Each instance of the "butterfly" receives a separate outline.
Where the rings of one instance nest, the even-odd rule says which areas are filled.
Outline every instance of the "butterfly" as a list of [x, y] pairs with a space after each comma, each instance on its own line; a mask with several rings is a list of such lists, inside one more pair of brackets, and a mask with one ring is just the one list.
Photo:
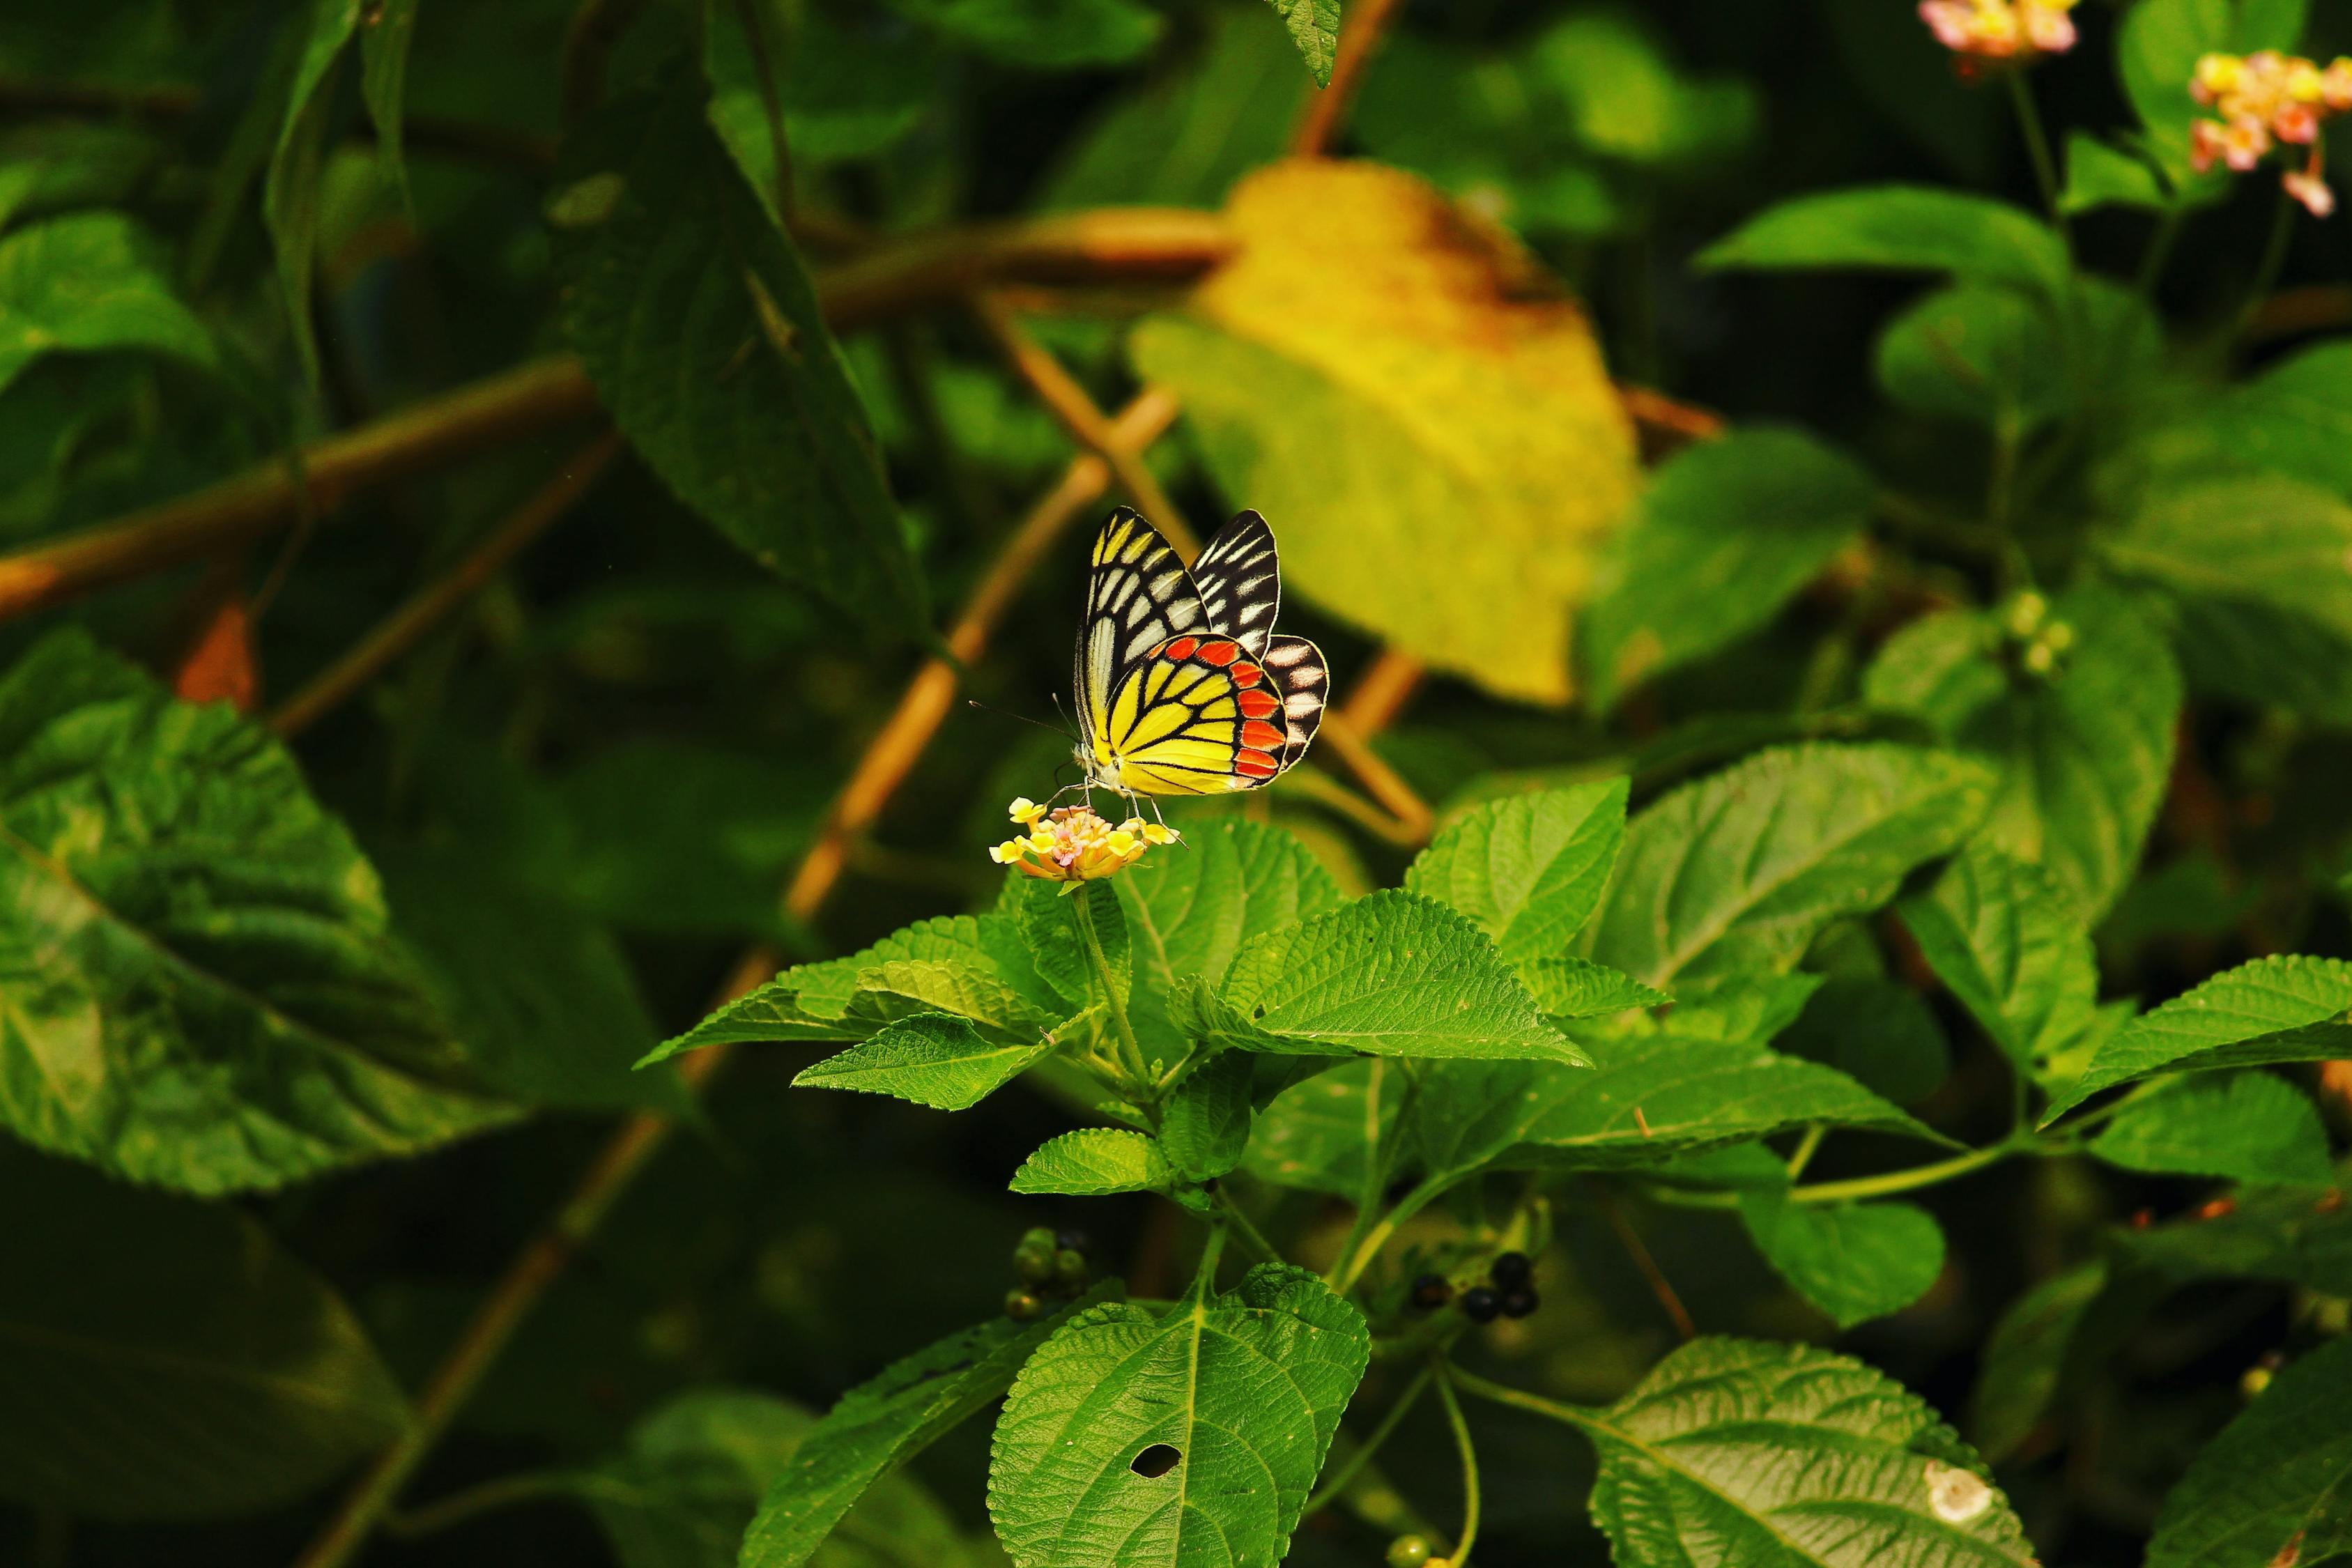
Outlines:
[[1280, 594], [1276, 547], [1271, 529], [1256, 511], [1241, 511], [1207, 543], [1189, 572], [1163, 537], [1139, 514], [1123, 508], [1114, 511], [1095, 540], [1076, 650], [1075, 677], [1080, 735], [1076, 755], [1088, 784], [1130, 795], [1208, 795], [1261, 787], [1297, 763], [1312, 741], [1324, 710], [1328, 670], [1318, 649], [1307, 639], [1273, 634]]

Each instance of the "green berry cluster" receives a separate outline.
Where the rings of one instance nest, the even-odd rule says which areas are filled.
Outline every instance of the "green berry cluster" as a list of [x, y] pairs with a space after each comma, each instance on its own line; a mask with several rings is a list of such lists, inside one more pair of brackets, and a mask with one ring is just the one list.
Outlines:
[[1023, 1282], [1007, 1292], [1005, 1300], [1005, 1313], [1017, 1321], [1029, 1321], [1042, 1314], [1050, 1300], [1073, 1299], [1084, 1291], [1088, 1282], [1088, 1265], [1085, 1255], [1086, 1238], [1078, 1233], [1039, 1226], [1026, 1231], [1012, 1255], [1014, 1267]]
[[2042, 680], [2054, 677], [2075, 637], [2071, 625], [2051, 618], [2048, 600], [2039, 593], [2029, 589], [2016, 594], [2002, 609], [2000, 618], [2010, 660], [2017, 670], [2032, 679]]

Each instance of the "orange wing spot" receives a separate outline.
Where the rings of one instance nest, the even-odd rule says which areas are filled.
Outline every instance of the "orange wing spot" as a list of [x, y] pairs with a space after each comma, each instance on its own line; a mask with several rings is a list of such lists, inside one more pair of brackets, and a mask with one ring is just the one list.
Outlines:
[[1181, 637], [1166, 644], [1162, 651], [1163, 657], [1171, 660], [1181, 660], [1189, 658], [1199, 645], [1199, 639], [1192, 637]]
[[1202, 643], [1198, 649], [1198, 656], [1201, 660], [1221, 668], [1233, 664], [1240, 656], [1241, 650], [1236, 643], [1224, 639]]
[[1241, 742], [1244, 746], [1267, 751], [1280, 750], [1286, 742], [1284, 731], [1263, 721], [1254, 719], [1244, 721], [1241, 731]]
[[1281, 700], [1275, 693], [1261, 690], [1239, 692], [1237, 699], [1241, 711], [1245, 718], [1253, 720], [1268, 719], [1282, 707]]
[[1236, 685], [1246, 688], [1256, 686], [1263, 679], [1263, 670], [1257, 666], [1244, 660], [1234, 664], [1229, 672], [1230, 677]]
[[1237, 751], [1233, 770], [1239, 773], [1260, 778], [1274, 776], [1278, 771], [1276, 760], [1265, 752], [1251, 750]]

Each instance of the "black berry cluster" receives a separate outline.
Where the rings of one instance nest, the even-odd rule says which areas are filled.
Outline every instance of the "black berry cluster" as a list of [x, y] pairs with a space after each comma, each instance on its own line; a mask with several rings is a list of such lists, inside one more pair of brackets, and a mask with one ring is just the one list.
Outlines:
[[[1533, 1263], [1527, 1255], [1515, 1251], [1499, 1255], [1490, 1266], [1486, 1281], [1459, 1292], [1458, 1304], [1463, 1314], [1475, 1323], [1486, 1324], [1500, 1317], [1523, 1318], [1532, 1313], [1540, 1303], [1532, 1283]], [[1433, 1311], [1458, 1299], [1451, 1281], [1440, 1274], [1429, 1273], [1419, 1276], [1412, 1285], [1407, 1300], [1415, 1311]]]
[[1079, 1231], [1057, 1231], [1041, 1226], [1026, 1231], [1013, 1251], [1013, 1265], [1023, 1282], [1007, 1292], [1005, 1300], [1006, 1315], [1019, 1321], [1029, 1321], [1043, 1313], [1050, 1300], [1070, 1299], [1083, 1292], [1088, 1283], [1087, 1240]]

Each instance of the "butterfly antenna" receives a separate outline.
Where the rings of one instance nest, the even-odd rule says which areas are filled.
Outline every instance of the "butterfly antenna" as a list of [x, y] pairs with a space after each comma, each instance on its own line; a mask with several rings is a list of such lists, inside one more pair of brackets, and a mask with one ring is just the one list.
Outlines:
[[1069, 734], [1066, 729], [1045, 721], [967, 698], [966, 706], [1034, 726], [1067, 739]]

